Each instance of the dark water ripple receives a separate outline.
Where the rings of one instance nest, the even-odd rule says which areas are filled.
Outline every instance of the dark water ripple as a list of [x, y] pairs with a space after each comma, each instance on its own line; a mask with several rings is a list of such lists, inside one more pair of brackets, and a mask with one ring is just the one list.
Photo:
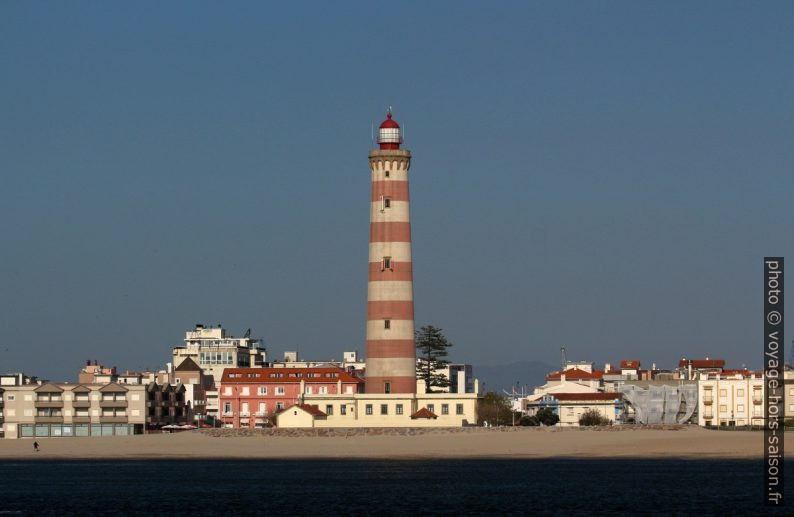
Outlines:
[[[0, 462], [0, 515], [87, 515], [180, 514], [203, 515], [277, 514], [418, 515], [446, 514], [453, 515], [680, 515], [771, 514], [762, 505], [762, 461], [732, 460], [584, 460], [311, 460], [307, 461], [265, 460], [52, 461]], [[788, 489], [785, 495], [794, 507], [794, 490]], [[789, 483], [794, 489], [794, 478], [787, 468]]]

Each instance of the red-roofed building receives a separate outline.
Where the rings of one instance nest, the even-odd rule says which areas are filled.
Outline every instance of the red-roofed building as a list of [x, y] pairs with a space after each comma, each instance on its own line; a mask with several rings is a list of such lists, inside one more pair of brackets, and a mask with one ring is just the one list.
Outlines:
[[363, 380], [340, 368], [328, 367], [314, 368], [226, 368], [221, 379], [220, 396], [221, 419], [225, 427], [263, 427], [274, 423], [273, 417], [277, 412], [301, 402], [304, 395], [315, 395], [353, 394], [361, 392], [363, 387]]

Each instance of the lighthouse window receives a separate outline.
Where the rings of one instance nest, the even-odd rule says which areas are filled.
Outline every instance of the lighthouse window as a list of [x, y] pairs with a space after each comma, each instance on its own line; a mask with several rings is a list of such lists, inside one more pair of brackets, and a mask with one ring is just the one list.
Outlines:
[[391, 206], [391, 199], [389, 198], [384, 198], [384, 208], [390, 208]]
[[392, 269], [391, 257], [383, 257], [383, 268], [386, 269]]
[[385, 320], [384, 321], [384, 329], [390, 329], [391, 324], [391, 320], [387, 319]]

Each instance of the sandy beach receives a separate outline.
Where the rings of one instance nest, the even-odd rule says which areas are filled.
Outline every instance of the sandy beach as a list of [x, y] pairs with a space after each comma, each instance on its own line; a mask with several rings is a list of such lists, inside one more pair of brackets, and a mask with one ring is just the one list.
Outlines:
[[39, 439], [40, 452], [33, 452], [31, 439], [0, 440], [0, 460], [15, 459], [188, 459], [192, 458], [261, 459], [265, 458], [298, 459], [323, 458], [329, 459], [402, 458], [687, 458], [695, 459], [714, 458], [761, 458], [763, 454], [763, 433], [714, 431], [695, 427], [678, 430], [596, 430], [520, 428], [490, 429], [476, 429], [453, 433], [438, 432], [411, 436], [295, 437], [275, 436], [215, 437], [199, 432], [118, 437]]

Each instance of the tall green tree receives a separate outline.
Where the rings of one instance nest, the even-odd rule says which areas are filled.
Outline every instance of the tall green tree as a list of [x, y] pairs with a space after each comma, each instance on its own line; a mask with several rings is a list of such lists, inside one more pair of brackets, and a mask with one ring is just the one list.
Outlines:
[[446, 358], [448, 354], [447, 348], [453, 346], [442, 333], [442, 329], [428, 325], [415, 332], [415, 340], [417, 351], [417, 363], [416, 372], [417, 378], [425, 381], [426, 393], [433, 393], [435, 388], [445, 388], [450, 386], [451, 380], [445, 375], [438, 372], [450, 363]]

